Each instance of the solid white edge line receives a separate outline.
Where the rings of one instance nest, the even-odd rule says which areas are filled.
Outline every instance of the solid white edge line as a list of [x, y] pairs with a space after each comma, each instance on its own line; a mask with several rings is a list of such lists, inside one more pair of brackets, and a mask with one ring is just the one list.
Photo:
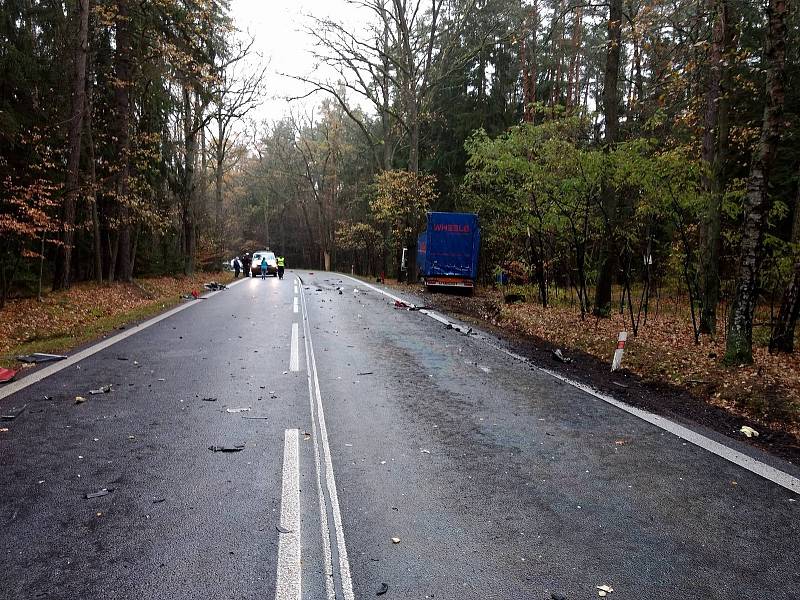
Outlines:
[[[479, 340], [515, 359], [530, 365], [538, 370], [624, 411], [751, 472], [791, 491], [800, 494], [800, 479], [707, 437], [684, 426], [645, 410], [637, 408], [601, 392], [585, 384], [575, 381], [560, 374], [535, 364], [527, 358], [485, 340]], [[363, 286], [367, 287], [396, 301], [410, 303], [395, 295], [345, 274], [340, 274]], [[420, 312], [463, 333], [463, 329], [435, 312], [423, 308]]]
[[[54, 374], [72, 366], [81, 361], [168, 318], [199, 303], [197, 299], [177, 306], [129, 329], [97, 343], [63, 360], [38, 370], [23, 377], [19, 380], [4, 385], [0, 390], [0, 400], [9, 396]], [[216, 290], [200, 297], [206, 299], [210, 298], [224, 290]], [[228, 285], [228, 289], [245, 281], [245, 279], [240, 279]]]
[[344, 600], [354, 600], [354, 596], [348, 556], [345, 541], [340, 507], [335, 480], [323, 406], [317, 372], [313, 342], [310, 333], [310, 327], [307, 322], [308, 316], [305, 294], [301, 293], [303, 304], [304, 316], [306, 320], [306, 335], [313, 378], [316, 403], [316, 413], [319, 424], [319, 430], [325, 465], [326, 485], [330, 499], [339, 561], [339, 570]]
[[295, 372], [299, 371], [299, 337], [298, 324], [293, 322], [292, 326], [291, 337], [290, 360], [290, 371]]
[[310, 409], [312, 420], [312, 437], [316, 471], [316, 479], [320, 516], [320, 523], [323, 551], [324, 569], [326, 589], [326, 596], [328, 600], [335, 600], [335, 591], [330, 538], [330, 532], [325, 501], [322, 487], [321, 472], [321, 462], [318, 438], [318, 430], [315, 416], [316, 412], [314, 398], [308, 342], [310, 328], [307, 317], [307, 312], [304, 305], [303, 317], [304, 333], [304, 344]]
[[301, 600], [301, 539], [299, 461], [299, 429], [285, 429], [284, 459], [282, 474], [282, 485], [280, 525], [287, 533], [279, 533], [279, 542], [275, 599], [280, 600]]

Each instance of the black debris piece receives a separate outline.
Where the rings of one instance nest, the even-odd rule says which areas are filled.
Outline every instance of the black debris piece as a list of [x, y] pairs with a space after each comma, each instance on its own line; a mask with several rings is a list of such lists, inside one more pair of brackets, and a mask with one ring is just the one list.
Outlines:
[[275, 527], [278, 532], [284, 534], [292, 533], [292, 530], [287, 529], [283, 527], [280, 525], [276, 525]]
[[359, 376], [371, 375], [374, 373], [372, 372], [361, 372], [356, 375]]
[[209, 446], [209, 450], [213, 452], [223, 452], [227, 453], [240, 452], [244, 449], [245, 445], [243, 444], [234, 445], [224, 446], [215, 445]]
[[554, 600], [567, 600], [566, 596], [563, 594], [557, 592], [553, 592], [552, 594], [551, 592], [551, 599]]
[[112, 387], [110, 383], [97, 389], [90, 390], [89, 393], [91, 395], [95, 395], [108, 393], [110, 392]]
[[200, 400], [208, 402], [213, 402], [217, 401], [217, 398], [215, 397], [205, 397]]
[[10, 421], [15, 419], [19, 416], [26, 410], [27, 404], [25, 404], [20, 407], [12, 407], [5, 413], [0, 415], [0, 420], [5, 421]]
[[166, 498], [167, 497], [162, 497], [160, 498], [153, 498], [153, 504], [161, 503], [165, 502]]
[[204, 283], [203, 286], [205, 289], [214, 291], [227, 289], [226, 285], [219, 283], [215, 281], [211, 281], [213, 282]]
[[56, 361], [66, 359], [67, 357], [63, 355], [48, 354], [42, 353], [33, 353], [28, 355], [18, 356], [17, 360], [27, 363], [38, 363]]
[[387, 583], [381, 583], [381, 585], [379, 588], [376, 592], [376, 596], [380, 596], [386, 594], [388, 591], [389, 587]]

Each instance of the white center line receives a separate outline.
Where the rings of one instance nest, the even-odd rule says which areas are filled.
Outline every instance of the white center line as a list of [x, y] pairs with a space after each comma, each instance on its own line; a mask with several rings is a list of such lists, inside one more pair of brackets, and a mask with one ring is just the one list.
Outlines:
[[293, 311], [294, 313], [298, 313], [299, 307], [298, 302], [298, 298], [296, 297], [294, 298], [293, 307]]
[[[305, 295], [301, 293], [303, 312], [304, 336], [306, 347], [306, 361], [310, 363], [309, 382], [309, 392], [311, 396], [312, 381], [315, 395], [311, 399], [315, 448], [318, 453], [316, 442], [318, 437], [321, 443], [324, 468], [325, 485], [330, 504], [333, 521], [340, 580], [344, 600], [354, 600], [353, 586], [345, 540], [341, 513], [333, 468], [322, 399], [320, 389], [315, 357], [308, 318], [308, 313]], [[324, 530], [327, 524], [327, 518], [322, 520], [323, 532], [323, 538], [331, 534]], [[321, 480], [318, 486], [318, 492], [322, 493]], [[328, 587], [328, 596], [331, 597], [332, 588]], [[319, 459], [317, 459], [318, 478], [320, 465]]]
[[301, 596], [300, 497], [299, 470], [299, 429], [286, 429], [285, 434], [284, 461], [282, 475], [282, 491], [279, 542], [275, 600], [300, 600]]
[[299, 371], [299, 332], [297, 323], [293, 323], [292, 326], [291, 342], [290, 361], [290, 371], [296, 372]]

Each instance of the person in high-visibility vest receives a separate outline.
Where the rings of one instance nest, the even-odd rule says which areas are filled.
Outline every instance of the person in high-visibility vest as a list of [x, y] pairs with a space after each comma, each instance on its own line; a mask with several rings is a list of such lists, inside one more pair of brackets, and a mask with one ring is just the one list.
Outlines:
[[279, 279], [283, 279], [285, 264], [285, 260], [283, 256], [278, 256], [276, 259]]

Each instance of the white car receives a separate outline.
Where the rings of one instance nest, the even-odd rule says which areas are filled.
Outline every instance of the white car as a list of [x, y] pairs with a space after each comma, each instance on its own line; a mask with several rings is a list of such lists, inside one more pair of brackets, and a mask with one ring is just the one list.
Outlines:
[[250, 271], [253, 277], [259, 276], [261, 273], [261, 268], [262, 258], [266, 258], [267, 265], [266, 274], [277, 277], [278, 271], [276, 256], [273, 252], [267, 250], [264, 250], [253, 253]]

